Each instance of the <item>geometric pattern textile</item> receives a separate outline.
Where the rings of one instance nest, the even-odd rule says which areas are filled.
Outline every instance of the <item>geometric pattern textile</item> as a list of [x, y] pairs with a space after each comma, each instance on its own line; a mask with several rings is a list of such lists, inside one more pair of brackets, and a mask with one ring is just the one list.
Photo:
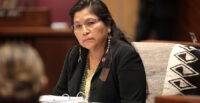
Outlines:
[[174, 95], [178, 94], [185, 95], [200, 95], [200, 49], [196, 48], [192, 46], [187, 46], [178, 44], [174, 46], [171, 52], [166, 73], [165, 82], [164, 81], [163, 95]]

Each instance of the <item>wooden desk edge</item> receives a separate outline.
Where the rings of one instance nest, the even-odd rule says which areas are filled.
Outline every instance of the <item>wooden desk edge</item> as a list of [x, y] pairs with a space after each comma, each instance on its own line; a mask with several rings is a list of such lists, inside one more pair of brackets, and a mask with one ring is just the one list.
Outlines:
[[168, 96], [156, 96], [155, 99], [155, 103], [200, 103], [200, 97], [198, 96], [186, 96], [174, 95], [170, 95]]
[[144, 40], [141, 42], [151, 42], [164, 43], [170, 43], [181, 44], [185, 45], [198, 46], [200, 47], [200, 43], [199, 42], [195, 43], [187, 41], [171, 41], [157, 40]]

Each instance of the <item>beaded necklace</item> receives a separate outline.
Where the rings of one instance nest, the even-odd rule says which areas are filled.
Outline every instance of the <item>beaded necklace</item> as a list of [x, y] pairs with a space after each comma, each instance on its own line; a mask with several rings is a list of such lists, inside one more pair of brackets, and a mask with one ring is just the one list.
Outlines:
[[96, 70], [92, 69], [89, 69], [88, 63], [86, 63], [84, 74], [83, 76], [84, 76], [82, 80], [81, 87], [81, 92], [83, 92], [84, 93], [86, 98], [88, 99], [90, 95], [89, 96], [90, 93], [91, 81], [93, 77], [93, 75], [94, 75]]
[[85, 96], [85, 89], [86, 79], [88, 68], [88, 62], [86, 62], [84, 73], [82, 79], [80, 89], [80, 91], [84, 93]]

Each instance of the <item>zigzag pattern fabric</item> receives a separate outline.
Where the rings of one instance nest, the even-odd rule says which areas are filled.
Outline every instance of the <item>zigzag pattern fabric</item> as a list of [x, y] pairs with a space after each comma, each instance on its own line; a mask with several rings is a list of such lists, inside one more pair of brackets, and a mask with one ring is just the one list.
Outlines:
[[175, 45], [171, 52], [168, 64], [166, 75], [165, 82], [164, 81], [163, 95], [173, 95], [177, 94], [186, 95], [200, 95], [200, 49], [198, 49], [192, 46], [187, 46], [178, 44], [176, 45]]

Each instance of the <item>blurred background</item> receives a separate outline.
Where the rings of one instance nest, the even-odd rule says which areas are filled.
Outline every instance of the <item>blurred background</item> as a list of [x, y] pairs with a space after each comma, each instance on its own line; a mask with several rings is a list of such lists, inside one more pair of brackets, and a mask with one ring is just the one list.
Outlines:
[[[169, 0], [165, 1], [161, 0], [103, 0], [107, 5], [113, 16], [118, 26], [125, 32], [127, 37], [132, 41], [136, 40], [137, 41], [149, 39], [169, 40], [182, 41], [191, 41], [190, 33], [194, 33], [198, 39], [200, 37], [199, 30], [200, 21], [199, 17], [200, 15], [199, 10], [200, 0]], [[25, 9], [32, 8], [32, 12], [41, 12], [46, 8], [46, 17], [44, 21], [37, 21], [40, 22], [46, 22], [46, 24], [38, 23], [41, 25], [46, 25], [57, 28], [61, 28], [64, 26], [69, 27], [70, 23], [70, 19], [68, 15], [70, 9], [77, 0], [58, 0], [60, 1], [54, 0], [0, 0], [0, 27], [6, 26], [19, 25], [18, 23], [14, 23], [14, 20], [6, 21], [5, 22], [6, 18], [12, 17], [16, 16], [17, 17], [24, 15], [22, 14], [28, 11]], [[35, 16], [30, 14], [35, 21], [32, 25], [36, 25], [36, 19], [42, 19], [45, 13]], [[17, 22], [21, 22], [20, 24], [21, 26], [28, 25], [23, 20], [21, 21], [18, 18]], [[156, 35], [167, 35], [162, 37]], [[36, 9], [44, 8], [41, 10], [36, 10]], [[9, 25], [9, 21], [12, 21]], [[35, 7], [35, 11], [33, 9]], [[40, 17], [37, 16], [42, 16]]]
[[[46, 70], [47, 75], [49, 79], [49, 84], [48, 88], [44, 92], [44, 94], [49, 94], [52, 90], [55, 85], [60, 74], [66, 53], [76, 42], [70, 28], [70, 23], [69, 12], [70, 8], [74, 5], [77, 0], [0, 0], [0, 45], [4, 43], [9, 41], [13, 42], [23, 42], [27, 43], [31, 45], [38, 50], [44, 62]], [[113, 17], [117, 24], [125, 33], [127, 38], [131, 41], [160, 40], [192, 42], [192, 37], [194, 43], [200, 41], [200, 0], [102, 0], [108, 7]]]

